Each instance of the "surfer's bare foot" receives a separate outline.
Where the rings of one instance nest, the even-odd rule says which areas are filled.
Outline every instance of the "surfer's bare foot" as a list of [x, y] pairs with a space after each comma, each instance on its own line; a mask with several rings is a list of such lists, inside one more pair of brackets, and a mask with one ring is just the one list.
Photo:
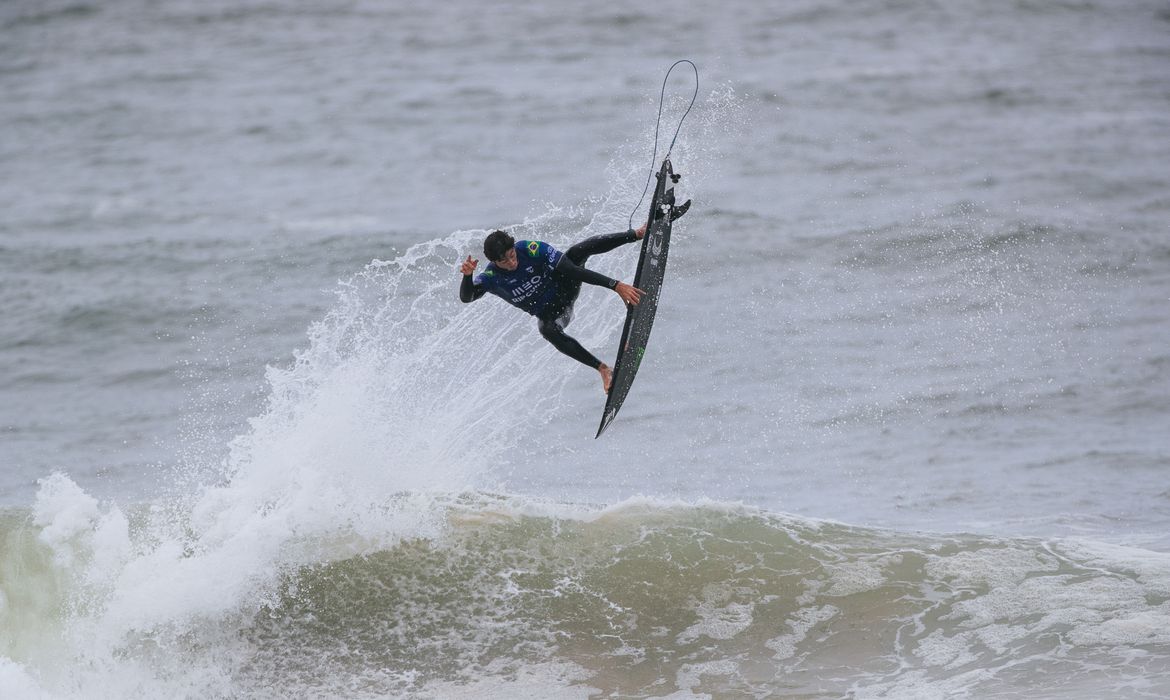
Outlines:
[[611, 368], [604, 364], [602, 364], [598, 367], [598, 371], [601, 376], [604, 391], [608, 394], [611, 387], [613, 374]]

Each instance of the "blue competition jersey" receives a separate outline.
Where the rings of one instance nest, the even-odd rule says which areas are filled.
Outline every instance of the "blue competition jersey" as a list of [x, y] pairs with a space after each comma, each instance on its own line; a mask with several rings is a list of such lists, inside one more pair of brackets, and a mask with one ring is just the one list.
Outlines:
[[481, 286], [487, 291], [530, 314], [537, 315], [552, 301], [558, 289], [557, 278], [551, 273], [564, 255], [555, 248], [543, 242], [522, 240], [515, 243], [518, 265], [515, 271], [504, 270], [489, 262], [484, 272], [474, 277], [474, 283]]

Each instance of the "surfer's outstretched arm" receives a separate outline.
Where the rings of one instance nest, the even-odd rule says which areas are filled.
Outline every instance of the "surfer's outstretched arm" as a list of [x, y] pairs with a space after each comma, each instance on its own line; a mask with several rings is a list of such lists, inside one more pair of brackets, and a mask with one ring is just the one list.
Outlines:
[[605, 287], [614, 290], [626, 304], [636, 305], [644, 292], [629, 285], [578, 265], [566, 255], [561, 258], [556, 268], [557, 272], [570, 279], [581, 282]]
[[463, 275], [460, 287], [460, 300], [465, 303], [469, 303], [481, 297], [486, 293], [486, 289], [481, 285], [475, 284], [472, 276], [479, 260], [473, 260], [469, 254], [465, 261], [461, 264], [460, 269]]

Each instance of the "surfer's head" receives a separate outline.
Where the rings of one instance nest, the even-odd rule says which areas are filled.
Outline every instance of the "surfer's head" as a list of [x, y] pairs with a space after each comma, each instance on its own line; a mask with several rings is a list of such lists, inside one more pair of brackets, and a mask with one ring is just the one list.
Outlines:
[[485, 239], [483, 248], [485, 257], [499, 267], [509, 271], [517, 268], [518, 264], [514, 251], [515, 247], [515, 241], [513, 237], [503, 230], [496, 230], [489, 234]]

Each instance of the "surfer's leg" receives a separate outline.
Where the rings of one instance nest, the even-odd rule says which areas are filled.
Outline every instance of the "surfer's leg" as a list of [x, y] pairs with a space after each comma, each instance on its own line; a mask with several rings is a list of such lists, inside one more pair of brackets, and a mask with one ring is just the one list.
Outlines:
[[622, 245], [637, 241], [636, 234], [631, 230], [594, 236], [586, 239], [570, 247], [566, 254], [576, 265], [583, 265], [590, 256], [608, 252]]
[[[642, 237], [638, 234], [646, 228], [642, 227], [638, 232], [631, 230], [599, 235], [588, 238], [570, 247], [566, 254], [576, 265], [584, 265], [590, 256], [609, 252], [622, 245], [635, 242]], [[685, 214], [689, 209], [692, 200], [688, 200], [681, 205], [672, 209], [670, 220], [673, 222]]]
[[561, 326], [553, 319], [539, 319], [538, 327], [540, 334], [560, 352], [594, 369], [599, 369], [603, 364], [588, 351], [576, 340], [566, 334]]
[[539, 318], [539, 330], [542, 336], [561, 352], [598, 371], [603, 385], [603, 389], [607, 394], [610, 390], [613, 374], [611, 368], [600, 361], [580, 345], [578, 341], [564, 333], [564, 328], [571, 318], [571, 307], [560, 316], [556, 318]]

